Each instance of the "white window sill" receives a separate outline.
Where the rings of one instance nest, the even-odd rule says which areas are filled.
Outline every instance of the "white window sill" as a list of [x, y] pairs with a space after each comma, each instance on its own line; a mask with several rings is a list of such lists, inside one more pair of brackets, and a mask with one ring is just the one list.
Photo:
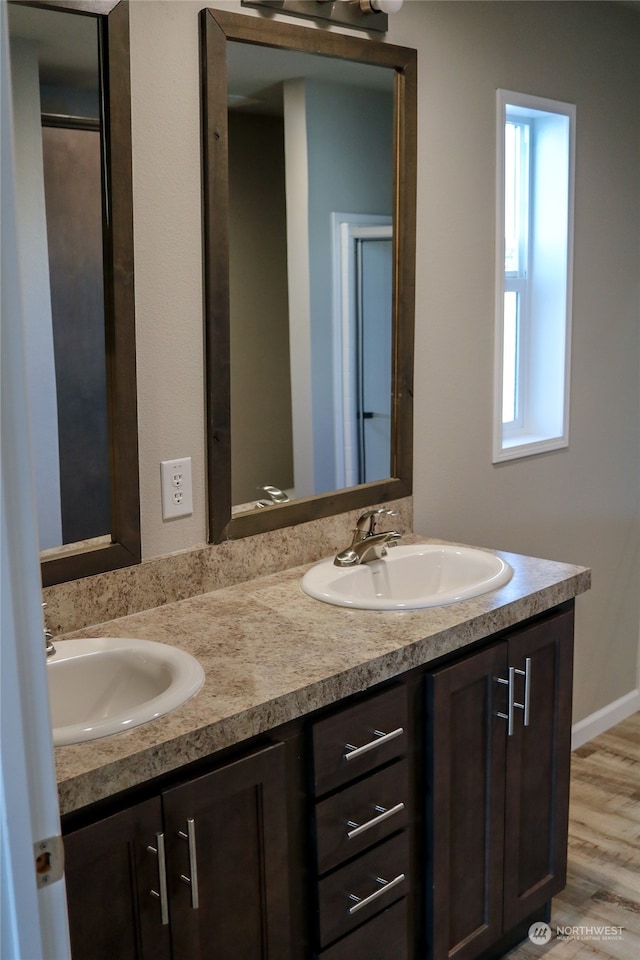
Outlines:
[[493, 462], [495, 463], [532, 456], [568, 447], [568, 437], [547, 437], [531, 434], [522, 434], [517, 436], [503, 438], [499, 447], [494, 450]]

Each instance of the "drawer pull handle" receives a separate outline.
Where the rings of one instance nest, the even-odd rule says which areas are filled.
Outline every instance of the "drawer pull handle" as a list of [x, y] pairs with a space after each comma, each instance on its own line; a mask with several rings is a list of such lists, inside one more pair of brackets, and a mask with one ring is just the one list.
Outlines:
[[363, 755], [369, 751], [390, 741], [404, 734], [404, 729], [400, 727], [386, 734], [378, 730], [374, 730], [374, 735], [375, 739], [359, 747], [349, 744], [345, 744], [345, 750], [344, 759], [348, 761]]
[[381, 887], [368, 896], [362, 899], [358, 897], [354, 894], [350, 894], [348, 899], [354, 902], [354, 905], [349, 908], [349, 914], [353, 915], [376, 900], [381, 896], [400, 884], [405, 880], [405, 874], [401, 873], [392, 880], [388, 881], [380, 877], [376, 877], [376, 881]]
[[[529, 726], [530, 722], [530, 698], [531, 676], [531, 658], [525, 658], [525, 671], [509, 666], [509, 672], [508, 679], [500, 678], [496, 678], [498, 683], [508, 687], [508, 709], [507, 713], [498, 712], [496, 716], [502, 719], [506, 719], [508, 726], [508, 736], [512, 736], [514, 729], [514, 710], [519, 709], [523, 711], [523, 726]], [[525, 680], [524, 687], [524, 702], [521, 703], [515, 700], [515, 679], [516, 675], [523, 676]]]
[[193, 818], [189, 818], [186, 822], [187, 826], [187, 834], [183, 830], [178, 831], [178, 836], [188, 841], [190, 877], [183, 874], [180, 875], [180, 879], [191, 888], [191, 905], [193, 910], [198, 909], [199, 905], [199, 896], [195, 828], [195, 822]]
[[160, 890], [159, 892], [153, 889], [149, 891], [152, 896], [160, 900], [161, 912], [161, 921], [162, 925], [168, 925], [169, 921], [168, 906], [165, 851], [164, 833], [156, 833], [156, 842], [157, 846], [148, 845], [147, 850], [152, 853], [156, 854], [158, 858], [158, 877]]
[[514, 726], [514, 709], [516, 705], [514, 696], [515, 690], [515, 667], [509, 666], [509, 672], [508, 679], [500, 678], [496, 678], [497, 683], [508, 686], [508, 704], [507, 713], [497, 712], [496, 717], [507, 720], [507, 734], [510, 738], [513, 734]]
[[525, 658], [525, 671], [515, 668], [514, 673], [525, 678], [524, 689], [524, 703], [514, 702], [514, 707], [523, 710], [523, 726], [529, 726], [530, 722], [530, 694], [531, 672], [531, 658]]
[[376, 805], [374, 808], [378, 815], [360, 825], [353, 821], [348, 821], [346, 825], [352, 829], [347, 831], [347, 838], [351, 839], [356, 837], [387, 819], [403, 811], [405, 807], [404, 802], [400, 802], [391, 808], [387, 808]]

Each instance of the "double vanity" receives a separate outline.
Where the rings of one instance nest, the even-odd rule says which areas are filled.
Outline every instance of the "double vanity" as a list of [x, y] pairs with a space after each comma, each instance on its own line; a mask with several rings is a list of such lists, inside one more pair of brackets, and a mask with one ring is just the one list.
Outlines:
[[[96, 80], [107, 190], [101, 200], [110, 225], [105, 250], [106, 389], [101, 388], [111, 465], [103, 471], [112, 509], [107, 527], [66, 533], [42, 556], [42, 579], [56, 633], [49, 671], [72, 949], [75, 960], [428, 960], [470, 960], [504, 952], [548, 912], [551, 897], [565, 885], [574, 598], [590, 587], [588, 569], [403, 536], [356, 529], [351, 547], [333, 535], [348, 513], [408, 500], [412, 495], [417, 105], [417, 51], [332, 30], [298, 27], [270, 14], [201, 10], [199, 35], [202, 142], [204, 316], [208, 546], [142, 561], [139, 499], [128, 2], [77, 0], [63, 16], [94, 23], [103, 72]], [[355, 262], [354, 248], [372, 229], [385, 245], [385, 333], [361, 369], [373, 369], [383, 404], [356, 399], [355, 319], [347, 309], [355, 278], [330, 264]], [[264, 117], [273, 113], [272, 90], [277, 89], [277, 142], [317, 129], [279, 157], [279, 212], [316, 210], [312, 224], [293, 219], [276, 245], [271, 212], [249, 229], [256, 252], [235, 229], [244, 223], [256, 170], [260, 198], [277, 196], [266, 176]], [[291, 501], [246, 511], [236, 509], [268, 481], [296, 492]], [[50, 35], [47, 23], [23, 23], [33, 4], [11, 3], [13, 37]], [[323, 178], [306, 178], [310, 148], [327, 148], [310, 167], [332, 171], [333, 194]], [[274, 298], [261, 270], [286, 290], [293, 311]], [[257, 334], [282, 347], [275, 368]], [[144, 16], [174, 18], [178, 7], [160, 4]], [[339, 562], [305, 563], [340, 546]], [[247, 569], [271, 570], [290, 568], [242, 583]], [[237, 361], [254, 347], [256, 361], [247, 373]], [[316, 550], [309, 531], [322, 522], [323, 548]], [[312, 192], [284, 196], [286, 179]], [[336, 160], [335, 146], [349, 139], [348, 160]], [[287, 441], [276, 466], [270, 458], [282, 438]], [[250, 158], [229, 177], [230, 159]], [[195, 15], [191, 30], [175, 31], [196, 43]], [[273, 267], [267, 257], [273, 247], [284, 254]], [[139, 4], [133, 40], [144, 28]]]
[[[503, 584], [477, 596], [418, 609], [360, 609], [314, 599], [301, 586], [323, 564], [303, 566], [135, 614], [54, 640], [60, 648], [81, 636], [158, 641], [190, 654], [203, 668], [205, 681], [195, 694], [171, 712], [119, 734], [56, 748], [73, 955], [77, 957], [198, 957], [351, 960], [444, 959], [453, 951], [466, 959], [504, 950], [526, 934], [529, 923], [545, 917], [551, 897], [565, 885], [574, 597], [589, 588], [590, 574], [584, 568], [521, 556], [474, 551], [409, 536], [384, 559], [363, 565], [362, 573], [412, 557], [483, 554], [513, 575]], [[333, 566], [331, 575], [361, 572]]]

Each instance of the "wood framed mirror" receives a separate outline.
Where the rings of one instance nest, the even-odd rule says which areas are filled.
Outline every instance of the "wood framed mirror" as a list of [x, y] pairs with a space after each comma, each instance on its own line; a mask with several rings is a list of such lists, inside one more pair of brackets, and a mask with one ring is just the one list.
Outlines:
[[25, 340], [41, 562], [43, 587], [141, 562], [136, 378], [129, 42], [129, 10], [127, 0], [40, 0], [31, 4], [13, 0], [8, 5], [14, 97], [14, 134], [18, 159], [17, 198], [21, 259], [25, 273]]
[[[256, 17], [203, 9], [201, 13], [201, 56], [203, 132], [205, 316], [209, 540], [235, 539], [407, 496], [412, 490], [416, 160], [416, 52], [411, 49]], [[264, 487], [283, 489], [289, 500], [274, 503]], [[380, 305], [381, 320], [373, 322], [371, 305]], [[380, 184], [368, 200], [363, 184]]]

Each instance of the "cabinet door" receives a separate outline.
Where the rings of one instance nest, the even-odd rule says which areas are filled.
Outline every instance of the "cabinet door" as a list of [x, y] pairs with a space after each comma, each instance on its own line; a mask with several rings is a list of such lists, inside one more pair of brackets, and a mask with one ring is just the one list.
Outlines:
[[526, 677], [521, 674], [528, 672], [529, 694], [528, 726], [524, 725], [524, 710], [515, 709], [513, 736], [508, 738], [507, 751], [504, 892], [504, 928], [508, 930], [548, 901], [564, 887], [566, 880], [573, 647], [573, 610], [511, 635], [508, 642], [509, 664], [522, 672], [516, 675], [515, 701], [524, 705]]
[[433, 843], [429, 866], [432, 884], [430, 917], [431, 951], [434, 960], [442, 960], [455, 954], [457, 960], [475, 957], [499, 938], [502, 930], [502, 870], [503, 858], [505, 722], [493, 716], [506, 710], [506, 686], [496, 681], [506, 675], [506, 644], [499, 644], [433, 673], [428, 678], [428, 718], [432, 760], [431, 832]]
[[166, 960], [170, 957], [169, 925], [164, 924], [160, 900], [160, 879], [158, 857], [158, 834], [162, 835], [161, 807], [160, 798], [139, 804], [91, 825], [69, 833], [64, 838], [66, 886], [72, 955], [75, 960]]
[[214, 957], [218, 960], [285, 960], [289, 955], [289, 891], [288, 887], [284, 745], [278, 743], [162, 794], [167, 838], [168, 882], [170, 897], [173, 958], [179, 960]]

